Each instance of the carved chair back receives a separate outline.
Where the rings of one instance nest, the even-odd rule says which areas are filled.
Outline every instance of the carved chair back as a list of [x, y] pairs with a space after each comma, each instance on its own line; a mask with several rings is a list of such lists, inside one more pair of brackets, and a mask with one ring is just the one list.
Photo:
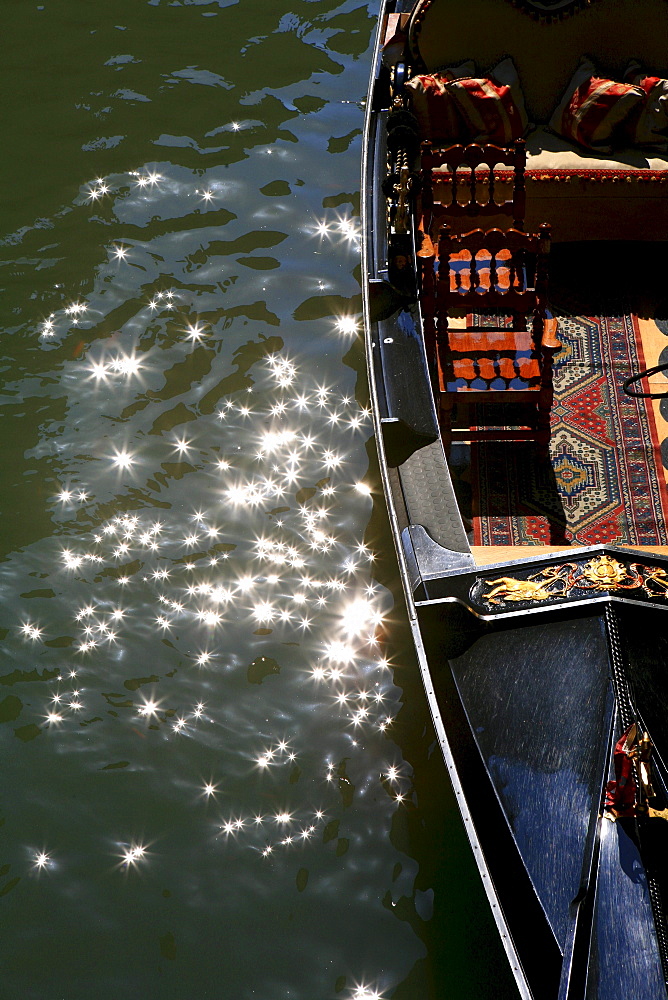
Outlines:
[[[476, 221], [491, 217], [506, 216], [516, 229], [523, 229], [526, 204], [525, 178], [526, 148], [524, 139], [517, 139], [511, 147], [501, 147], [490, 144], [473, 144], [434, 148], [430, 142], [421, 143], [421, 209], [424, 231], [432, 236], [443, 222], [457, 219], [470, 220], [475, 225]], [[499, 194], [495, 172], [500, 167], [511, 172], [512, 188], [511, 196]], [[507, 181], [503, 186], [507, 190]]]
[[442, 227], [438, 247], [439, 262], [436, 283], [436, 304], [437, 324], [440, 332], [447, 332], [449, 312], [455, 309], [477, 314], [488, 313], [512, 316], [514, 330], [528, 330], [528, 317], [532, 317], [531, 327], [536, 348], [541, 345], [547, 305], [548, 263], [550, 244], [550, 226], [544, 223], [536, 234], [529, 234], [513, 229], [503, 231], [498, 229], [484, 230], [478, 229], [463, 235], [454, 235], [448, 226]]

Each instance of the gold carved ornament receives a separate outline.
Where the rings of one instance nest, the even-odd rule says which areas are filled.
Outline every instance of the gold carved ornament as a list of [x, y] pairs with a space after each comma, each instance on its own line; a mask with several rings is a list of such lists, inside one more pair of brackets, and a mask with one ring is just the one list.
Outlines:
[[503, 577], [482, 583], [491, 588], [480, 596], [482, 600], [494, 605], [501, 605], [505, 603], [536, 602], [568, 597], [573, 590], [596, 591], [605, 591], [641, 589], [649, 596], [668, 596], [668, 571], [658, 567], [632, 563], [628, 567], [610, 556], [604, 554], [590, 560], [586, 564], [568, 563], [547, 567], [523, 580], [510, 577]]

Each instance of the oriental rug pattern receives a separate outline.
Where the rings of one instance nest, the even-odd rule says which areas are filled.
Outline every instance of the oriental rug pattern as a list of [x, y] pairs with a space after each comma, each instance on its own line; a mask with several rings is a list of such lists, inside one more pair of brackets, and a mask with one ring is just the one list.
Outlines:
[[668, 543], [665, 521], [668, 510], [668, 498], [651, 401], [627, 396], [622, 389], [623, 379], [646, 368], [637, 320], [628, 315], [615, 317], [561, 317], [559, 331], [562, 348], [555, 357], [550, 461], [539, 462], [531, 445], [478, 444], [472, 447], [471, 461], [474, 545], [599, 544], [659, 545]]

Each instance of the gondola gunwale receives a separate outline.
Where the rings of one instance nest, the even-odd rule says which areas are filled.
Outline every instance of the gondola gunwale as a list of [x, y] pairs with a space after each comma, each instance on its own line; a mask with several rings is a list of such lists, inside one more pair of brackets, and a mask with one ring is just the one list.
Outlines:
[[362, 299], [368, 381], [381, 478], [385, 495], [388, 500], [387, 509], [407, 606], [408, 619], [423, 684], [437, 738], [470, 846], [502, 945], [515, 978], [521, 1000], [533, 1000], [522, 966], [473, 824], [432, 685], [432, 680], [413, 601], [404, 550], [399, 541], [400, 533], [397, 515], [393, 502], [389, 502], [392, 492], [383, 444], [383, 432], [376, 371], [376, 355], [373, 349], [373, 337], [378, 325], [371, 319], [370, 281], [380, 278], [371, 254], [371, 242], [366, 220], [373, 217], [373, 200], [379, 195], [374, 183], [376, 175], [370, 153], [374, 147], [377, 113], [374, 108], [374, 96], [379, 77], [383, 31], [389, 13], [403, 10], [402, 0], [383, 0], [372, 60], [372, 68], [364, 122], [361, 185], [362, 251]]

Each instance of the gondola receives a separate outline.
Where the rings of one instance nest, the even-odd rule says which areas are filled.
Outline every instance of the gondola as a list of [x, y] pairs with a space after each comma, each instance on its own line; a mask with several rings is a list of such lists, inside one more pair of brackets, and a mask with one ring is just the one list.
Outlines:
[[[521, 998], [536, 1000], [665, 1000], [668, 969], [668, 497], [664, 459], [668, 462], [665, 299], [650, 274], [636, 290], [637, 271], [609, 268], [614, 259], [664, 262], [668, 236], [668, 153], [641, 132], [659, 95], [668, 94], [665, 0], [466, 0], [389, 0], [382, 7], [366, 112], [362, 182], [364, 316], [369, 380], [381, 474], [419, 667], [438, 739], [487, 898]], [[612, 125], [596, 121], [586, 139], [583, 125], [595, 89], [619, 100]], [[504, 101], [518, 83], [526, 92], [517, 124]], [[491, 125], [489, 105], [468, 106], [490, 97], [503, 105]], [[537, 363], [537, 374], [526, 374], [521, 355]], [[647, 66], [646, 75], [626, 69], [632, 59]]]

